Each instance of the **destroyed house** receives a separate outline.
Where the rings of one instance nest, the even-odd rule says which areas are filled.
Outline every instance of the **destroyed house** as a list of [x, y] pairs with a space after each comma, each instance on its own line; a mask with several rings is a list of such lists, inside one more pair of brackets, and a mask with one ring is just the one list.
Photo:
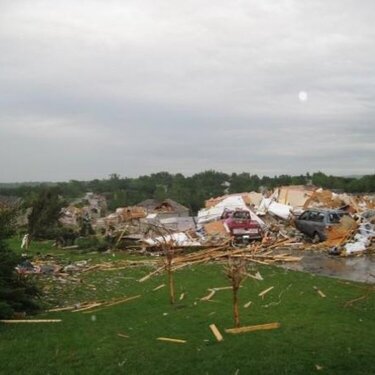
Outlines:
[[136, 206], [144, 208], [147, 212], [147, 214], [155, 214], [158, 218], [181, 217], [185, 217], [189, 216], [189, 209], [186, 207], [170, 199], [166, 199], [161, 201], [154, 199], [148, 199], [137, 204]]

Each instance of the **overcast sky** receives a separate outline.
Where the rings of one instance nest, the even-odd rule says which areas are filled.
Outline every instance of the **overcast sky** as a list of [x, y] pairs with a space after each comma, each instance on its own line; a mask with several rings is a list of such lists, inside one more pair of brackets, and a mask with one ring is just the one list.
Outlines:
[[187, 175], [209, 169], [231, 172], [245, 171], [262, 175], [293, 174], [317, 171], [341, 175], [375, 173], [375, 0], [249, 0], [243, 1], [159, 0], [111, 1], [54, 0], [38, 1], [0, 0], [0, 182], [59, 180], [105, 178], [114, 171], [122, 176], [136, 176], [160, 171], [181, 172]]

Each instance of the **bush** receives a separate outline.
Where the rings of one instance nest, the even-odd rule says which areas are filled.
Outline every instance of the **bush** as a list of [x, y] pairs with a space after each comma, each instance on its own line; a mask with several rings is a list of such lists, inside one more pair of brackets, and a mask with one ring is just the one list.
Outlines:
[[17, 255], [9, 249], [5, 241], [5, 239], [9, 237], [12, 232], [12, 225], [14, 221], [15, 213], [14, 211], [6, 210], [0, 210], [0, 318], [9, 318], [13, 316], [15, 312], [24, 312], [31, 313], [38, 310], [38, 305], [35, 299], [39, 294], [37, 288], [25, 277], [16, 273], [15, 268], [21, 261], [21, 257]]
[[95, 236], [89, 236], [87, 237], [80, 237], [76, 239], [75, 244], [81, 249], [86, 249], [95, 248], [98, 246], [99, 242], [98, 238]]
[[86, 237], [80, 237], [76, 239], [75, 243], [79, 248], [80, 249], [86, 250], [105, 251], [110, 247], [110, 245], [106, 239], [99, 238], [95, 236], [88, 236]]

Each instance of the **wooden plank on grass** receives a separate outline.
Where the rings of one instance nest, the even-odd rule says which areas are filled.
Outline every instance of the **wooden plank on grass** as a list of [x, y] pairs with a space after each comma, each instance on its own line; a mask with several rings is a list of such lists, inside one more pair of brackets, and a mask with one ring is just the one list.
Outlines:
[[316, 290], [319, 295], [323, 298], [326, 298], [326, 295], [319, 289], [315, 286], [313, 287], [315, 291]]
[[117, 336], [124, 338], [129, 338], [129, 336], [121, 333], [117, 333]]
[[55, 323], [63, 321], [60, 319], [28, 319], [26, 320], [0, 320], [1, 323], [11, 324], [24, 323]]
[[207, 295], [201, 298], [201, 301], [207, 301], [211, 299], [214, 295], [216, 292], [215, 290], [211, 289], [209, 289], [210, 291], [211, 292]]
[[186, 340], [170, 338], [162, 337], [158, 337], [157, 340], [162, 341], [170, 342], [175, 343], [184, 343], [188, 342]]
[[156, 291], [166, 286], [164, 285], [166, 284], [162, 284], [158, 286], [153, 289], [153, 291]]
[[219, 342], [223, 341], [223, 337], [219, 330], [218, 329], [215, 324], [211, 324], [209, 327], [217, 340]]
[[250, 301], [244, 304], [244, 308], [246, 308], [250, 307], [250, 306], [252, 303], [252, 301]]
[[89, 310], [102, 305], [104, 303], [93, 303], [88, 306], [86, 306], [82, 308], [77, 309], [71, 312], [79, 312]]
[[89, 311], [84, 311], [83, 314], [90, 314], [94, 312], [100, 311], [108, 307], [114, 306], [120, 304], [136, 299], [141, 297], [141, 295], [137, 295], [135, 296], [129, 297], [121, 300], [110, 303], [104, 304], [101, 308]]
[[270, 323], [257, 325], [247, 326], [238, 328], [226, 329], [225, 332], [233, 334], [252, 332], [262, 330], [268, 330], [275, 329], [280, 327], [280, 323], [276, 322], [272, 323]]
[[68, 307], [55, 308], [47, 310], [47, 312], [56, 312], [65, 311], [74, 310], [75, 308], [75, 306], [66, 306]]
[[266, 294], [274, 288], [274, 286], [270, 287], [268, 289], [264, 290], [258, 294], [258, 296], [263, 298]]
[[165, 267], [164, 265], [160, 267], [154, 271], [150, 273], [137, 281], [140, 282], [141, 282], [141, 283], [147, 280], [153, 276], [154, 275], [162, 271], [162, 269], [163, 271]]

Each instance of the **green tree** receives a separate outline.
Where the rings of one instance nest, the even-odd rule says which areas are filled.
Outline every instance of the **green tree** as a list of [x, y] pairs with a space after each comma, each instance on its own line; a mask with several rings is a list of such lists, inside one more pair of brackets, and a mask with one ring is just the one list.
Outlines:
[[32, 210], [28, 218], [29, 223], [28, 228], [30, 234], [32, 238], [41, 239], [50, 239], [55, 238], [58, 234], [60, 226], [58, 220], [60, 216], [62, 207], [64, 206], [65, 202], [60, 198], [58, 189], [54, 188], [48, 188], [40, 191], [38, 195], [34, 199], [31, 204]]
[[11, 318], [15, 312], [32, 312], [38, 309], [38, 306], [34, 298], [38, 295], [38, 290], [24, 277], [17, 275], [15, 268], [20, 262], [22, 259], [9, 249], [5, 240], [13, 234], [14, 223], [15, 219], [15, 210], [4, 209], [0, 211], [0, 318]]

